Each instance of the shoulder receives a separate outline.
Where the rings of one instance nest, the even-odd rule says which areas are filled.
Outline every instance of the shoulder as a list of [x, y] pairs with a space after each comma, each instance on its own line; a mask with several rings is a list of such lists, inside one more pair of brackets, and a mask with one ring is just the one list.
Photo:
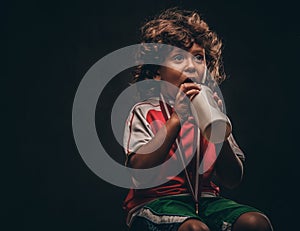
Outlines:
[[150, 118], [155, 118], [161, 115], [162, 111], [161, 112], [161, 107], [159, 97], [155, 97], [157, 98], [150, 98], [146, 100], [136, 103], [132, 108], [129, 114], [128, 120], [132, 121], [135, 120], [145, 121], [149, 122], [149, 120], [153, 120]]
[[158, 97], [154, 97], [137, 103], [132, 107], [132, 112], [144, 112], [144, 113], [150, 110], [160, 110], [160, 101]]

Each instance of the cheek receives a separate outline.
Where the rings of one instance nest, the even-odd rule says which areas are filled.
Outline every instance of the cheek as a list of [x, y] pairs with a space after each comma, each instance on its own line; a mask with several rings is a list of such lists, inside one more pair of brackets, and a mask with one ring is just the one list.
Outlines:
[[167, 81], [174, 80], [175, 80], [181, 76], [181, 72], [177, 70], [167, 67], [160, 69], [160, 74], [162, 79]]
[[203, 79], [205, 74], [206, 68], [204, 65], [198, 68], [197, 69], [197, 70], [198, 75], [197, 82], [202, 82]]
[[203, 73], [205, 71], [206, 65], [204, 64], [202, 64], [198, 66], [197, 69], [199, 73]]
[[203, 76], [205, 72], [205, 68], [203, 68], [197, 72], [200, 74], [198, 75]]
[[185, 68], [185, 64], [183, 63], [181, 64], [169, 62], [166, 62], [165, 65], [167, 66], [163, 66], [162, 69], [165, 69], [166, 72], [174, 72], [173, 74], [177, 72], [181, 72], [179, 73], [183, 72], [184, 68]]
[[197, 73], [198, 71], [199, 75], [203, 75], [205, 73], [206, 67], [205, 65], [202, 65], [197, 68]]

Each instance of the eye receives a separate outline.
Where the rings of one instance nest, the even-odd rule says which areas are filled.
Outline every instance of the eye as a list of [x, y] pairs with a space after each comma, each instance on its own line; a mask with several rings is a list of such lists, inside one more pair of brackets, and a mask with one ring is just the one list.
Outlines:
[[194, 56], [194, 58], [196, 61], [197, 62], [202, 63], [204, 61], [204, 57], [202, 55], [198, 54]]
[[184, 56], [182, 54], [178, 54], [174, 56], [173, 59], [174, 61], [179, 62], [183, 61], [184, 60]]

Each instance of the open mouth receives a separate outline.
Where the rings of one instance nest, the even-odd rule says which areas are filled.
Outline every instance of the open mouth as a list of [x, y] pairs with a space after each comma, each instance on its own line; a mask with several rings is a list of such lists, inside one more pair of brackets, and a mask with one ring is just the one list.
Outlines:
[[199, 78], [195, 77], [188, 77], [181, 83], [199, 83]]

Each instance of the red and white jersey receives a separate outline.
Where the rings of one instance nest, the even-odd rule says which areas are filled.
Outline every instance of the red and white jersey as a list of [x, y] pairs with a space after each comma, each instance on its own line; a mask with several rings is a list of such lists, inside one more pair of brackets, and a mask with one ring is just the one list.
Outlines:
[[[136, 104], [131, 110], [126, 123], [123, 144], [128, 159], [142, 146], [150, 141], [158, 131], [166, 122], [168, 117], [162, 101], [158, 98], [151, 98], [145, 101]], [[195, 143], [198, 143], [200, 147], [200, 158], [202, 168], [206, 168], [204, 172], [200, 177], [199, 188], [199, 193], [205, 193], [213, 195], [219, 195], [219, 188], [211, 181], [214, 170], [214, 163], [216, 159], [216, 148], [214, 144], [208, 141], [202, 136], [198, 137], [198, 127], [192, 115], [182, 126], [177, 138], [180, 142], [181, 149], [185, 159], [193, 158], [186, 168], [191, 180], [192, 184], [195, 185], [195, 174], [199, 167], [197, 169], [195, 158], [193, 156], [197, 150]], [[184, 171], [176, 176], [169, 176], [169, 181], [156, 187], [144, 189], [130, 189], [130, 190], [124, 202], [124, 209], [128, 212], [140, 205], [159, 197], [189, 193], [189, 189]], [[170, 150], [166, 160], [170, 158], [178, 158], [174, 154], [177, 149], [175, 142]], [[173, 110], [172, 106], [172, 102], [167, 102], [167, 108], [171, 115]], [[157, 174], [159, 177], [160, 173]]]

